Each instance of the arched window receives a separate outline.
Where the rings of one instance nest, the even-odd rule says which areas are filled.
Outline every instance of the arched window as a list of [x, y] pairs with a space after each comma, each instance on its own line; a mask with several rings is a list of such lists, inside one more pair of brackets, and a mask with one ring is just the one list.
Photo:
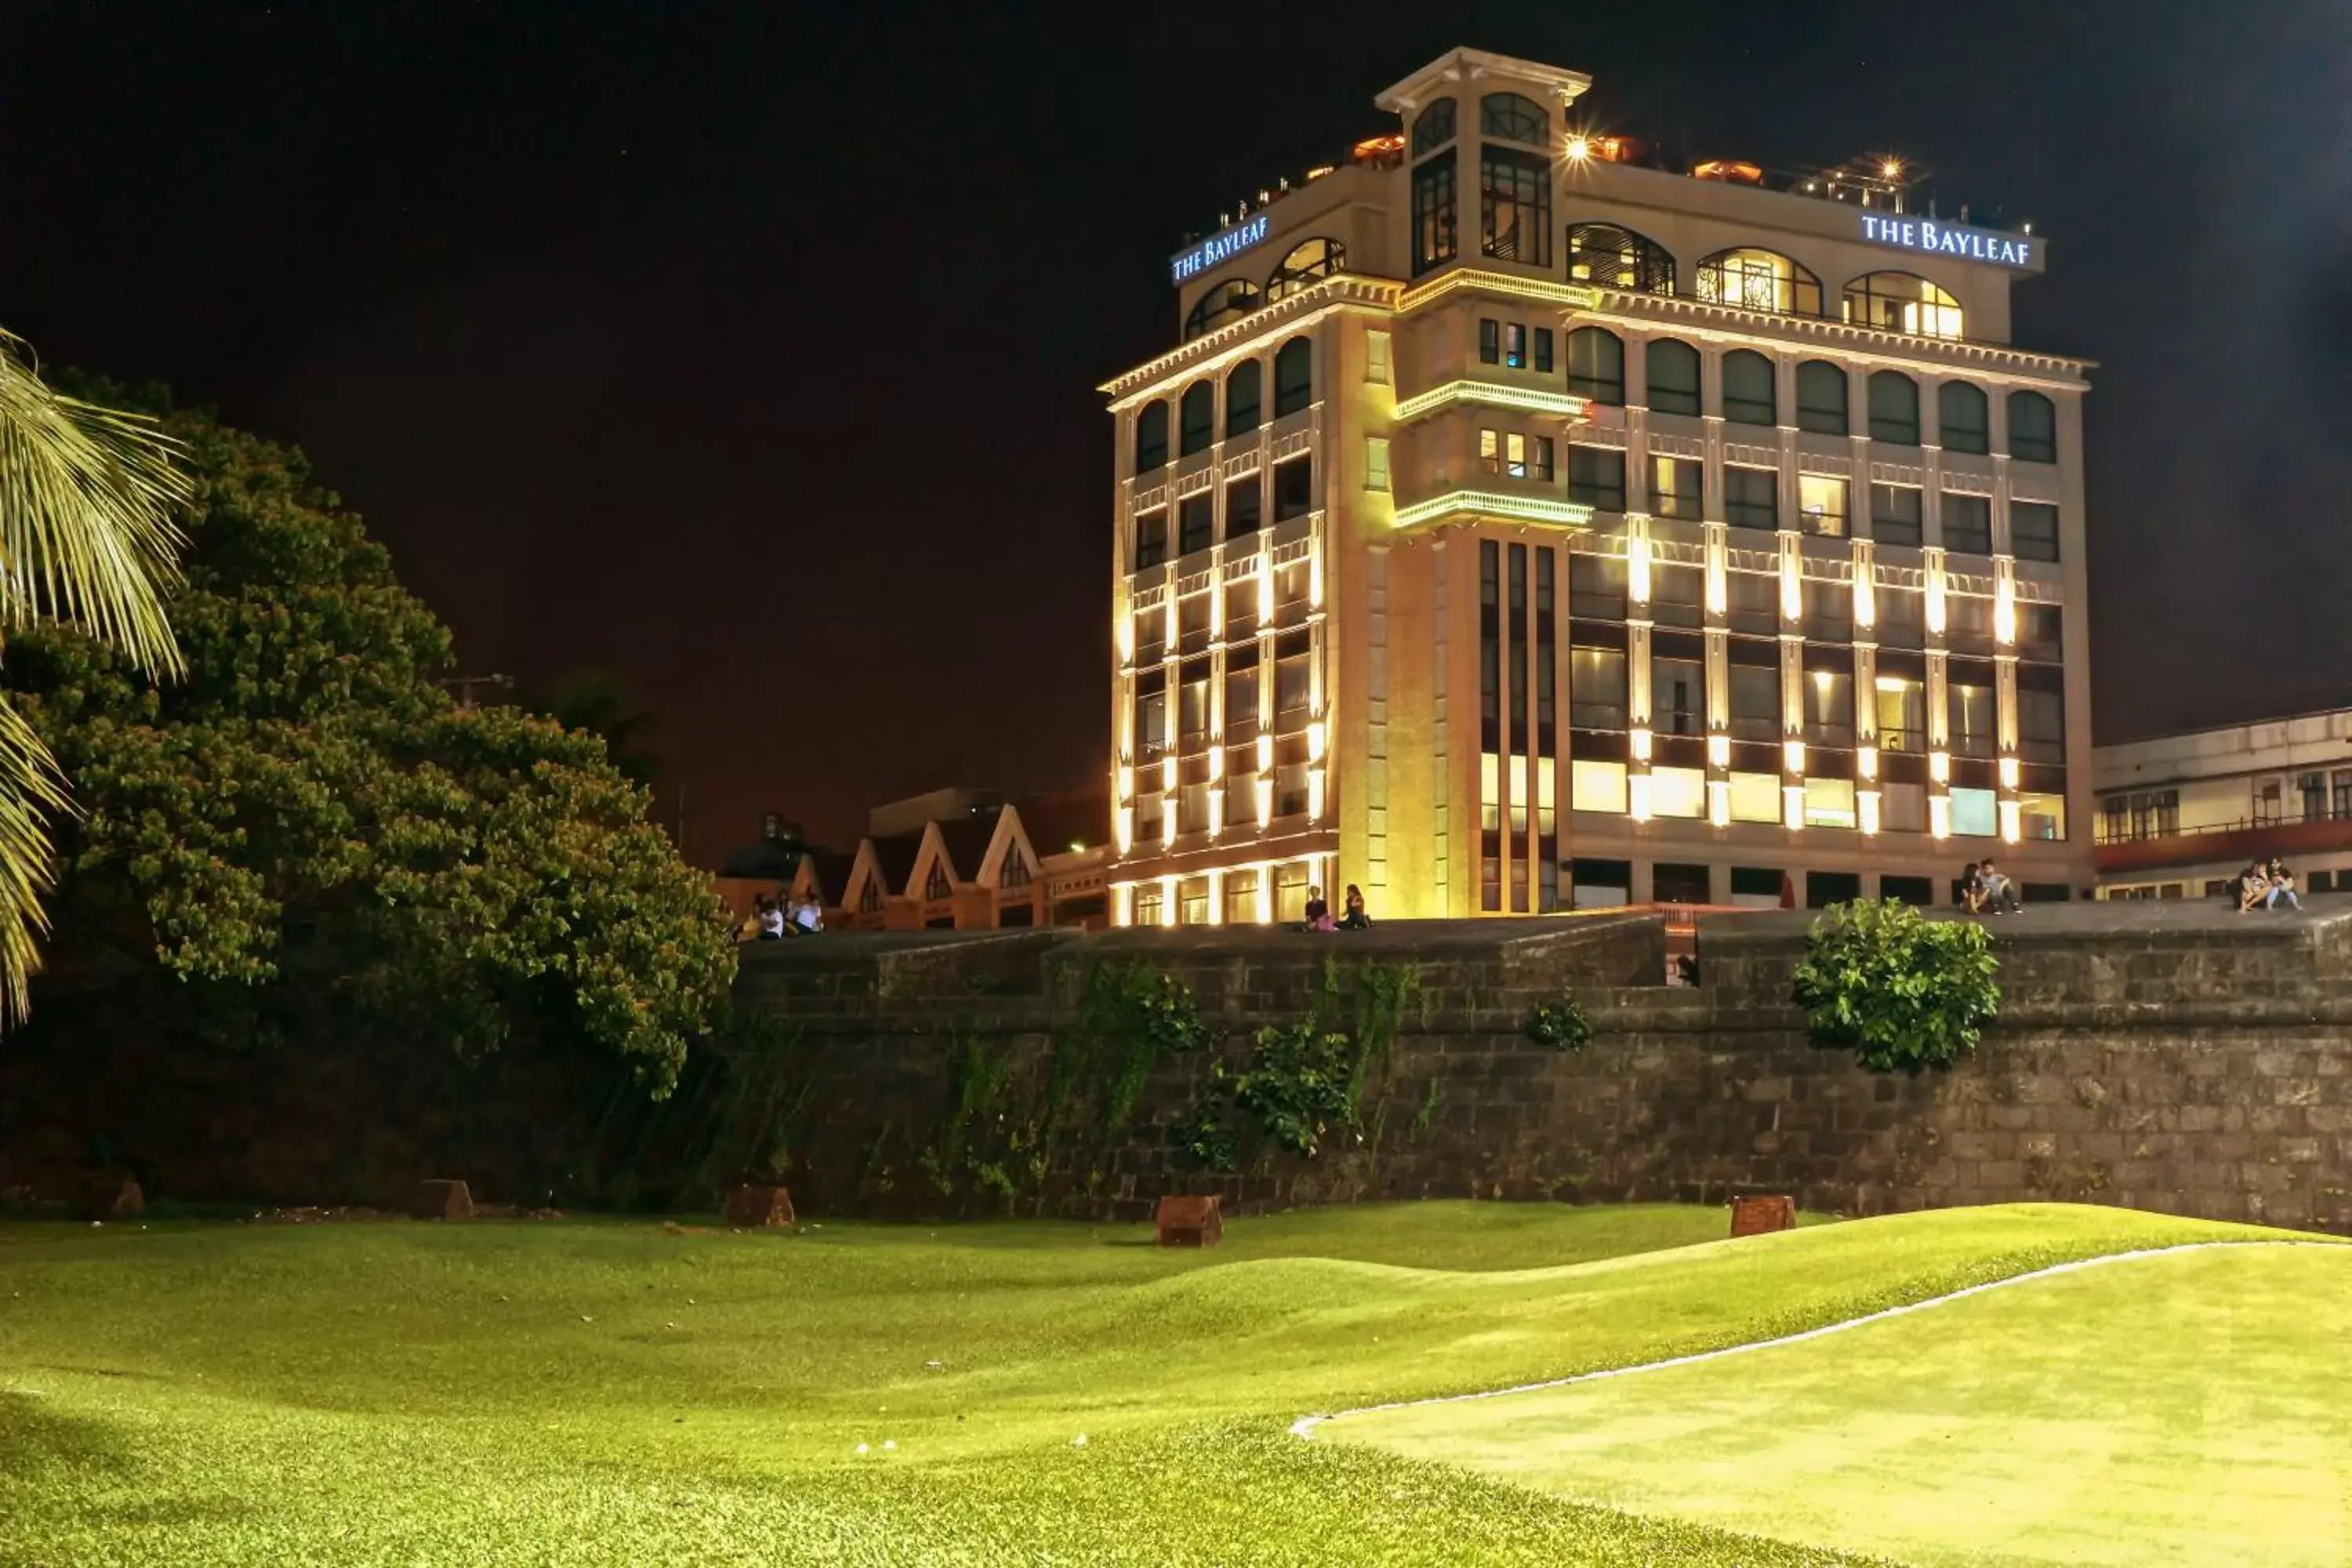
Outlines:
[[1261, 301], [1256, 287], [1247, 280], [1235, 279], [1213, 284], [1196, 303], [1187, 319], [1183, 335], [1188, 340], [1209, 332], [1259, 308]]
[[880, 912], [884, 905], [884, 891], [877, 875], [870, 875], [861, 889], [858, 903], [859, 911], [864, 914], [872, 914]]
[[1283, 259], [1270, 278], [1264, 298], [1270, 304], [1314, 281], [1346, 270], [1346, 247], [1341, 242], [1318, 236], [1296, 246]]
[[1989, 401], [1982, 389], [1967, 382], [1947, 381], [1938, 389], [1938, 444], [1946, 450], [1974, 454], [1990, 453]]
[[1870, 436], [1874, 440], [1915, 447], [1920, 444], [1919, 403], [1916, 384], [1908, 376], [1895, 371], [1873, 372], [1868, 382]]
[[1722, 361], [1721, 413], [1727, 422], [1768, 426], [1777, 425], [1777, 401], [1773, 362], [1758, 352], [1736, 349], [1725, 354]]
[[1697, 264], [1695, 292], [1701, 300], [1780, 313], [1821, 316], [1822, 300], [1820, 280], [1801, 264], [1777, 252], [1752, 247], [1717, 253]]
[[1547, 145], [1549, 138], [1549, 116], [1538, 104], [1518, 94], [1504, 92], [1486, 94], [1480, 102], [1481, 135], [1540, 146]]
[[1135, 471], [1139, 478], [1163, 466], [1168, 461], [1169, 408], [1165, 400], [1153, 400], [1138, 411], [1135, 428]]
[[1311, 345], [1307, 338], [1298, 337], [1287, 341], [1277, 352], [1275, 361], [1275, 416], [1278, 418], [1308, 407], [1313, 400], [1312, 383]]
[[2057, 443], [2054, 405], [2051, 399], [2039, 393], [2020, 390], [2010, 394], [2008, 408], [2009, 427], [2008, 441], [2010, 454], [2013, 458], [2043, 463], [2057, 462]]
[[1672, 339], [1651, 340], [1646, 349], [1647, 406], [1657, 412], [1698, 416], [1701, 412], [1700, 354], [1691, 344]]
[[1670, 254], [1646, 237], [1618, 226], [1604, 224], [1572, 225], [1567, 232], [1568, 274], [1570, 280], [1607, 288], [1670, 295], [1675, 292], [1675, 265]]
[[1009, 847], [999, 868], [997, 885], [1000, 890], [1015, 890], [1028, 889], [1033, 884], [1033, 876], [1028, 863], [1016, 847]]
[[1455, 100], [1451, 98], [1436, 100], [1427, 106], [1414, 121], [1412, 135], [1412, 153], [1415, 157], [1452, 141], [1455, 135], [1456, 124]]
[[1796, 371], [1797, 424], [1801, 430], [1833, 436], [1849, 435], [1848, 395], [1848, 374], [1843, 367], [1828, 361], [1815, 360], [1801, 363]]
[[1551, 216], [1551, 172], [1548, 158], [1511, 148], [1482, 146], [1480, 159], [1481, 205], [1481, 252], [1486, 257], [1548, 268], [1550, 265]]
[[1242, 361], [1227, 377], [1225, 390], [1226, 417], [1224, 434], [1229, 438], [1245, 434], [1257, 428], [1262, 419], [1262, 387], [1263, 373], [1261, 362], [1254, 358]]
[[1622, 405], [1624, 401], [1623, 349], [1622, 340], [1606, 329], [1589, 325], [1570, 331], [1567, 339], [1568, 389], [1570, 394], [1606, 405]]
[[925, 900], [931, 901], [944, 900], [953, 897], [953, 889], [942, 862], [935, 858], [930, 867], [925, 887]]
[[1843, 292], [1843, 319], [1848, 322], [1916, 335], [1956, 339], [1963, 337], [1963, 314], [1955, 297], [1926, 279], [1903, 271], [1876, 271], [1848, 282]]
[[1208, 449], [1214, 438], [1214, 383], [1204, 379], [1194, 383], [1183, 393], [1181, 404], [1179, 456], [1188, 457]]

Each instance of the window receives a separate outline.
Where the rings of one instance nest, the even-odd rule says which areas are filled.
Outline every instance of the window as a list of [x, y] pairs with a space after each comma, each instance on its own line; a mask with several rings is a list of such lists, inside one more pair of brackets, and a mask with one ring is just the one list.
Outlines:
[[1570, 557], [1570, 615], [1576, 620], [1624, 622], [1628, 593], [1626, 563], [1622, 558], [1576, 552]]
[[1648, 406], [1654, 411], [1696, 416], [1701, 413], [1700, 363], [1698, 353], [1692, 345], [1674, 339], [1651, 340], [1645, 350]]
[[2325, 820], [2327, 815], [2327, 780], [2325, 773], [2302, 773], [2297, 781], [2297, 789], [2302, 797], [2302, 819], [2308, 821]]
[[1346, 247], [1341, 242], [1319, 236], [1295, 246], [1271, 275], [1264, 298], [1270, 304], [1322, 279], [1346, 271]]
[[[1806, 739], [1814, 745], [1841, 749], [1851, 747], [1853, 742], [1853, 677], [1849, 674], [1822, 669], [1806, 670], [1803, 678]], [[1852, 826], [1851, 819], [1841, 826]]]
[[1501, 323], [1496, 320], [1481, 318], [1479, 321], [1479, 359], [1482, 363], [1498, 365], [1501, 362]]
[[[1729, 815], [1734, 822], [1779, 823], [1782, 816], [1780, 783], [1778, 774], [1739, 772], [1729, 774]], [[1778, 904], [1782, 879], [1780, 871], [1747, 872], [1756, 881], [1743, 889], [1741, 869], [1733, 870], [1733, 895], [1736, 901], [1768, 900]]]
[[1704, 465], [1701, 459], [1653, 456], [1651, 509], [1655, 516], [1696, 521], [1703, 518], [1703, 483]]
[[1799, 476], [1800, 510], [1805, 531], [1822, 537], [1842, 538], [1847, 536], [1848, 482], [1842, 479], [1807, 474]]
[[1454, 259], [1457, 253], [1457, 204], [1454, 154], [1448, 153], [1421, 164], [1413, 172], [1411, 201], [1413, 238], [1412, 269], [1415, 277]]
[[[2021, 837], [2030, 840], [2057, 841], [2065, 838], [2065, 806], [2063, 795], [2021, 792], [2019, 798]], [[2025, 901], [2037, 901], [2034, 885], [2028, 884], [2024, 892]], [[2062, 900], [2066, 896], [2062, 884], [2057, 898]]]
[[1146, 404], [1139, 412], [1135, 430], [1135, 471], [1140, 477], [1163, 466], [1168, 461], [1169, 406], [1163, 399]]
[[1522, 433], [1481, 429], [1480, 434], [1480, 454], [1483, 471], [1519, 479], [1549, 479], [1552, 476], [1553, 447], [1549, 437], [1526, 436]]
[[1274, 416], [1278, 419], [1308, 407], [1312, 401], [1312, 346], [1305, 337], [1289, 339], [1276, 353], [1274, 370], [1275, 388]]
[[1704, 626], [1704, 570], [1698, 566], [1654, 562], [1651, 567], [1651, 616], [1657, 626], [1697, 627]]
[[1571, 810], [1622, 814], [1627, 810], [1627, 769], [1623, 763], [1572, 759], [1570, 764]]
[[1997, 811], [1997, 794], [1990, 789], [1954, 787], [1950, 793], [1950, 829], [1956, 837], [1992, 837], [1996, 831]]
[[1927, 832], [1928, 824], [1926, 786], [1922, 784], [1889, 781], [1882, 784], [1881, 826], [1882, 831]]
[[2060, 560], [2060, 551], [2057, 507], [2043, 503], [2012, 501], [2011, 505], [2011, 548], [2014, 554], [2021, 559], [2054, 563]]
[[1571, 443], [1569, 473], [1569, 499], [1575, 503], [1588, 505], [1603, 511], [1625, 510], [1625, 482], [1624, 454], [1621, 449], [1592, 447]]
[[[1728, 667], [1728, 711], [1730, 732], [1738, 739], [1767, 742], [1780, 739], [1781, 730], [1782, 697], [1779, 669], [1769, 665], [1734, 664]], [[1769, 810], [1767, 820], [1779, 816], [1777, 806]]]
[[863, 886], [859, 896], [858, 908], [861, 913], [869, 914], [877, 913], [883, 909], [885, 897], [882, 885], [870, 874]]
[[1735, 571], [1727, 574], [1727, 620], [1732, 630], [1769, 636], [1778, 631], [1780, 616], [1780, 575]]
[[1227, 870], [1224, 879], [1224, 923], [1231, 925], [1247, 925], [1258, 923], [1257, 903], [1259, 870]]
[[1551, 329], [1539, 327], [1533, 330], [1532, 368], [1539, 374], [1549, 374], [1554, 369], [1554, 334]]
[[1209, 380], [1194, 382], [1181, 395], [1180, 426], [1180, 456], [1188, 457], [1207, 450], [1214, 439], [1214, 385]]
[[2061, 691], [2021, 688], [2018, 693], [2019, 752], [2028, 763], [2063, 763], [2064, 759], [2064, 731], [2063, 695]]
[[1704, 665], [1696, 660], [1653, 658], [1653, 726], [1659, 734], [1697, 736], [1705, 733]]
[[1772, 251], [1750, 247], [1720, 252], [1698, 263], [1695, 293], [1702, 300], [1778, 313], [1818, 316], [1822, 315], [1822, 285], [1813, 274], [1787, 257]]
[[1370, 437], [1366, 438], [1366, 489], [1377, 491], [1386, 491], [1391, 489], [1389, 466], [1390, 442], [1386, 437]]
[[1453, 140], [1456, 130], [1456, 106], [1454, 99], [1446, 98], [1433, 101], [1415, 121], [1412, 131], [1412, 155], [1416, 157]]
[[1963, 337], [1963, 315], [1957, 300], [1943, 289], [1916, 275], [1897, 271], [1880, 271], [1860, 277], [1846, 285], [1843, 294], [1843, 321], [1906, 334], [1952, 339]]
[[1804, 636], [1810, 642], [1844, 644], [1853, 640], [1852, 592], [1849, 584], [1805, 577], [1800, 581], [1801, 627]]
[[1871, 486], [1874, 536], [1879, 542], [1916, 547], [1922, 542], [1923, 511], [1923, 490], [1915, 487], [1876, 484]]
[[1618, 226], [1601, 224], [1572, 225], [1567, 232], [1568, 274], [1570, 280], [1605, 288], [1668, 295], [1675, 293], [1675, 266], [1671, 255], [1647, 238]]
[[2045, 395], [2029, 391], [2015, 391], [2009, 397], [2009, 450], [2013, 458], [2052, 464], [2057, 460], [2054, 404]]
[[1313, 507], [1312, 458], [1302, 456], [1276, 465], [1273, 470], [1274, 514], [1277, 522], [1307, 514]]
[[1990, 687], [1952, 682], [1948, 685], [1948, 735], [1952, 753], [1962, 756], [1989, 757], [1995, 753], [1993, 690]]
[[1651, 777], [1650, 805], [1654, 817], [1696, 819], [1705, 816], [1706, 775], [1704, 769], [1660, 765], [1654, 768]]
[[1139, 690], [1134, 700], [1134, 731], [1139, 754], [1147, 759], [1154, 758], [1166, 750], [1169, 742], [1167, 702], [1166, 693], [1155, 679], [1154, 685]]
[[1570, 331], [1567, 343], [1569, 393], [1605, 405], [1621, 405], [1624, 403], [1623, 349], [1621, 339], [1605, 329], [1587, 325]]
[[[1853, 828], [1856, 825], [1853, 781], [1845, 779], [1810, 778], [1805, 781], [1803, 795], [1803, 822], [1808, 827]], [[1824, 874], [1816, 872], [1809, 875], [1809, 896]], [[1847, 892], [1847, 898], [1853, 897], [1855, 890]]]
[[1875, 680], [1875, 710], [1878, 746], [1886, 751], [1922, 754], [1927, 749], [1924, 712], [1924, 689], [1919, 681], [1881, 675]]
[[1944, 491], [1939, 498], [1944, 546], [1948, 551], [1974, 554], [1990, 554], [1990, 498]]
[[1255, 532], [1262, 524], [1263, 489], [1260, 476], [1254, 474], [1249, 478], [1226, 486], [1225, 493], [1226, 537], [1230, 539], [1243, 537]]
[[1773, 363], [1760, 353], [1747, 350], [1735, 350], [1725, 354], [1722, 361], [1721, 413], [1727, 422], [1769, 426], [1777, 424], [1776, 395]]
[[2025, 659], [2056, 663], [2063, 656], [2063, 611], [2060, 605], [2046, 604], [2018, 604], [2017, 608], [2019, 654]]
[[1796, 371], [1797, 424], [1801, 430], [1833, 436], [1849, 435], [1847, 372], [1841, 366], [1830, 362], [1816, 360], [1801, 363]]
[[1937, 903], [1932, 879], [1928, 878], [1885, 875], [1881, 878], [1880, 898], [1920, 908], [1931, 908]]
[[1523, 323], [1513, 322], [1505, 324], [1503, 359], [1506, 368], [1524, 370], [1528, 368], [1528, 358], [1527, 329]]
[[1178, 554], [1184, 555], [1207, 548], [1214, 540], [1214, 499], [1213, 493], [1204, 490], [1185, 498], [1179, 502], [1179, 533]]
[[1227, 377], [1225, 391], [1226, 411], [1224, 432], [1228, 440], [1257, 429], [1261, 422], [1262, 363], [1256, 359], [1248, 359], [1238, 364]]
[[1387, 384], [1391, 381], [1391, 334], [1385, 331], [1368, 330], [1365, 335], [1366, 355], [1366, 379], [1373, 384]]
[[1627, 672], [1625, 654], [1620, 650], [1574, 647], [1570, 651], [1570, 725], [1579, 729], [1622, 731], [1627, 727]]
[[948, 900], [953, 896], [953, 888], [942, 864], [936, 858], [931, 864], [925, 886], [925, 900], [934, 901]]
[[1139, 515], [1136, 520], [1132, 568], [1139, 570], [1159, 565], [1165, 561], [1167, 551], [1167, 512], [1162, 509]]
[[[1208, 684], [1204, 676], [1198, 679], [1187, 679], [1181, 683], [1179, 692], [1179, 739], [1181, 751], [1196, 753], [1205, 744], [1208, 729]], [[1206, 595], [1199, 595], [1203, 612], [1202, 618], [1205, 621]]]
[[1990, 453], [1989, 402], [1982, 389], [1966, 382], [1947, 381], [1938, 387], [1938, 441], [1946, 450], [1973, 454]]
[[1544, 147], [1549, 142], [1549, 116], [1539, 105], [1520, 95], [1510, 93], [1490, 93], [1482, 98], [1480, 109], [1480, 134]]
[[1918, 394], [1916, 384], [1908, 377], [1895, 371], [1873, 372], [1868, 380], [1870, 434], [1872, 439], [1915, 447], [1920, 444]]
[[1254, 651], [1246, 655], [1246, 664], [1229, 655], [1235, 662], [1229, 663], [1224, 693], [1224, 719], [1226, 732], [1230, 739], [1238, 729], [1255, 726], [1258, 717], [1259, 678], [1255, 657]]
[[1726, 520], [1733, 526], [1766, 530], [1778, 529], [1778, 470], [1726, 465], [1724, 470]]
[[1255, 285], [1245, 279], [1230, 279], [1212, 284], [1196, 302], [1187, 318], [1183, 336], [1188, 340], [1213, 331], [1256, 310], [1261, 302]]
[[1924, 595], [1920, 592], [1883, 583], [1876, 587], [1874, 610], [1877, 639], [1883, 647], [1914, 649], [1925, 647]]
[[1277, 659], [1276, 676], [1276, 713], [1280, 728], [1294, 730], [1303, 721], [1310, 703], [1310, 654], [1301, 652]]
[[1488, 146], [1481, 150], [1481, 252], [1485, 257], [1549, 268], [1551, 263], [1550, 168], [1545, 156]]

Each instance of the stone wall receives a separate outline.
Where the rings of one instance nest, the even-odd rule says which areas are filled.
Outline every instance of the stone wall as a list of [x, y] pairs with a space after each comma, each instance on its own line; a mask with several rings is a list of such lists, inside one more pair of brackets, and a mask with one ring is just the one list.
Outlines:
[[[1307, 1159], [1251, 1159], [1244, 1176], [1205, 1176], [1176, 1157], [1170, 1127], [1196, 1096], [1207, 1058], [1170, 1062], [1153, 1077], [1129, 1124], [1104, 1146], [1055, 1149], [1036, 1185], [1046, 1211], [1136, 1217], [1166, 1191], [1216, 1191], [1240, 1209], [1414, 1196], [1717, 1201], [1744, 1189], [1791, 1191], [1805, 1205], [1852, 1214], [2030, 1198], [2077, 1199], [2344, 1232], [2352, 1220], [2352, 906], [2324, 898], [2304, 917], [2236, 918], [2213, 907], [2086, 905], [2036, 909], [1998, 923], [2004, 1013], [1972, 1060], [1950, 1073], [1881, 1078], [1811, 1045], [1786, 995], [1805, 920], [1784, 914], [1714, 917], [1700, 930], [1701, 987], [1663, 987], [1663, 932], [1645, 916], [1600, 916], [1545, 923], [1433, 922], [1339, 938], [1237, 931], [848, 938], [748, 949], [741, 999], [794, 1027], [803, 1080], [786, 1173], [805, 1212], [916, 1215], [998, 1201], [941, 1189], [933, 1170], [964, 1066], [976, 1049], [1008, 1061], [1016, 1086], [1035, 1087], [1092, 965], [1140, 962], [1184, 980], [1235, 1061], [1258, 1026], [1297, 1020], [1337, 989], [1339, 1015], [1369, 966], [1410, 966], [1418, 990], [1401, 1022], [1391, 1067], [1369, 1097], [1364, 1141]], [[1589, 1048], [1563, 1055], [1525, 1037], [1528, 1010], [1566, 990], [1580, 998], [1597, 1027]]]

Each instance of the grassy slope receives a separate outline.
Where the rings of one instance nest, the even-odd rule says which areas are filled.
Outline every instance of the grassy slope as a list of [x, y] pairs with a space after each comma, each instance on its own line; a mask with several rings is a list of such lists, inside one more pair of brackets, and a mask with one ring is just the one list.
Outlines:
[[1643, 1256], [1611, 1256], [1716, 1232], [1721, 1211], [1423, 1206], [1308, 1214], [1235, 1225], [1219, 1253], [1185, 1256], [1139, 1245], [1142, 1232], [1049, 1225], [896, 1229], [832, 1226], [798, 1237], [688, 1236], [617, 1226], [0, 1232], [0, 1562], [57, 1563], [1790, 1563], [1831, 1558], [1584, 1508], [1385, 1455], [1289, 1438], [1282, 1428], [1298, 1412], [1495, 1385], [1768, 1336], [2070, 1257], [2231, 1233], [2234, 1229], [2099, 1209], [2003, 1209], [1906, 1216]]
[[1726, 1522], [1786, 1538], [1864, 1546], [1922, 1563], [2267, 1564], [2300, 1568], [2352, 1562], [2352, 1248], [2315, 1247], [2217, 1251], [2132, 1261], [2025, 1285], [1835, 1336], [1719, 1363], [1507, 1398], [1365, 1415], [1325, 1428], [1328, 1436], [1413, 1457], [1440, 1458], [1570, 1497]]

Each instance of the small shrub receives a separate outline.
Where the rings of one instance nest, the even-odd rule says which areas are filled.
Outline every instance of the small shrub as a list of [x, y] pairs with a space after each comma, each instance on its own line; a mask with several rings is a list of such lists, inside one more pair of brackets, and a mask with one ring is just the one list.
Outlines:
[[1328, 1128], [1351, 1124], [1353, 1105], [1350, 1090], [1358, 1055], [1354, 1042], [1346, 1034], [1319, 1030], [1311, 1022], [1261, 1028], [1254, 1037], [1255, 1053], [1249, 1066], [1234, 1079], [1234, 1102], [1252, 1116], [1265, 1137], [1279, 1147], [1307, 1157], [1315, 1156]]
[[1591, 1023], [1574, 997], [1565, 995], [1558, 1000], [1540, 1004], [1531, 1010], [1525, 1026], [1528, 1037], [1538, 1043], [1563, 1051], [1580, 1049], [1589, 1043], [1592, 1033]]
[[1927, 1068], [1947, 1068], [1974, 1049], [1985, 1022], [1999, 1011], [1997, 964], [1986, 930], [1976, 922], [1927, 921], [1915, 908], [1889, 900], [1833, 905], [1809, 929], [1806, 955], [1794, 973], [1793, 999], [1806, 1010], [1812, 1040], [1819, 1047], [1850, 1049], [1871, 1071], [1917, 1073]]

